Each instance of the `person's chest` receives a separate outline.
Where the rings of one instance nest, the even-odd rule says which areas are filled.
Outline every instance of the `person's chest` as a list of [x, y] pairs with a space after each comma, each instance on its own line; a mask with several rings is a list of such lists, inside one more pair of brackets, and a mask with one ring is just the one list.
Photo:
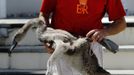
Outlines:
[[86, 0], [86, 4], [84, 5], [85, 6], [81, 5], [81, 1], [84, 1], [82, 0], [57, 0], [56, 9], [58, 10], [58, 14], [59, 13], [69, 12], [67, 13], [72, 15], [85, 14], [83, 15], [88, 14], [100, 14], [98, 13], [102, 14], [104, 12], [106, 3], [107, 0]]

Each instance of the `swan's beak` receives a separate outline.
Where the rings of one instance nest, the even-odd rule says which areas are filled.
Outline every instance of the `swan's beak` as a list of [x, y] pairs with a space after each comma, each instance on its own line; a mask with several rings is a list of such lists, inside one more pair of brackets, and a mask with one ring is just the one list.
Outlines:
[[8, 53], [9, 55], [9, 57], [16, 46], [17, 46], [18, 42], [17, 42], [14, 40], [12, 45]]

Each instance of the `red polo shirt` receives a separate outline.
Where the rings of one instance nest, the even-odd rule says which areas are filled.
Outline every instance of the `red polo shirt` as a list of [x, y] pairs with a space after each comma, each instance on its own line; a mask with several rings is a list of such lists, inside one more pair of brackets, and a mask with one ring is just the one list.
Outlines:
[[43, 12], [43, 13], [48, 15], [49, 14], [52, 12], [53, 12], [52, 21], [51, 23], [52, 27], [59, 29], [61, 29], [69, 31], [69, 32], [74, 34], [77, 35], [81, 35], [85, 36], [90, 30], [95, 29], [99, 29], [103, 28], [103, 24], [102, 24], [101, 20], [106, 12], [108, 13], [109, 17], [109, 19], [110, 21], [115, 20], [124, 16], [125, 16], [125, 12], [121, 3], [121, 0], [88, 0], [87, 3], [88, 8], [87, 10], [88, 14], [78, 14], [77, 11], [77, 4], [79, 4], [79, 0], [43, 0], [42, 6], [41, 8], [41, 12]]

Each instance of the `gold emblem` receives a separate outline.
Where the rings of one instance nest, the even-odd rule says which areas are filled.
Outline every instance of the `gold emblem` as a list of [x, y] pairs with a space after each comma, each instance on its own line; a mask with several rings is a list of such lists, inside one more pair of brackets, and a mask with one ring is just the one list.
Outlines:
[[77, 12], [76, 10], [77, 14], [88, 14], [88, 11], [87, 0], [79, 0], [79, 4], [77, 4]]

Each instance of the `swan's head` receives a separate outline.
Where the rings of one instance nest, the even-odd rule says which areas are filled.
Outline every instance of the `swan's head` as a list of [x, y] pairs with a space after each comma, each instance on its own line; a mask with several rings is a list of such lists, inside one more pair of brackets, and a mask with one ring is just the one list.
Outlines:
[[21, 40], [22, 40], [29, 29], [29, 28], [33, 27], [31, 28], [39, 28], [37, 29], [42, 28], [42, 30], [45, 30], [47, 26], [46, 27], [46, 22], [45, 22], [42, 20], [38, 18], [33, 18], [35, 19], [32, 19], [29, 21], [21, 28], [16, 32], [13, 38], [12, 46], [11, 47], [9, 52], [10, 54], [13, 49], [14, 51], [14, 49]]

